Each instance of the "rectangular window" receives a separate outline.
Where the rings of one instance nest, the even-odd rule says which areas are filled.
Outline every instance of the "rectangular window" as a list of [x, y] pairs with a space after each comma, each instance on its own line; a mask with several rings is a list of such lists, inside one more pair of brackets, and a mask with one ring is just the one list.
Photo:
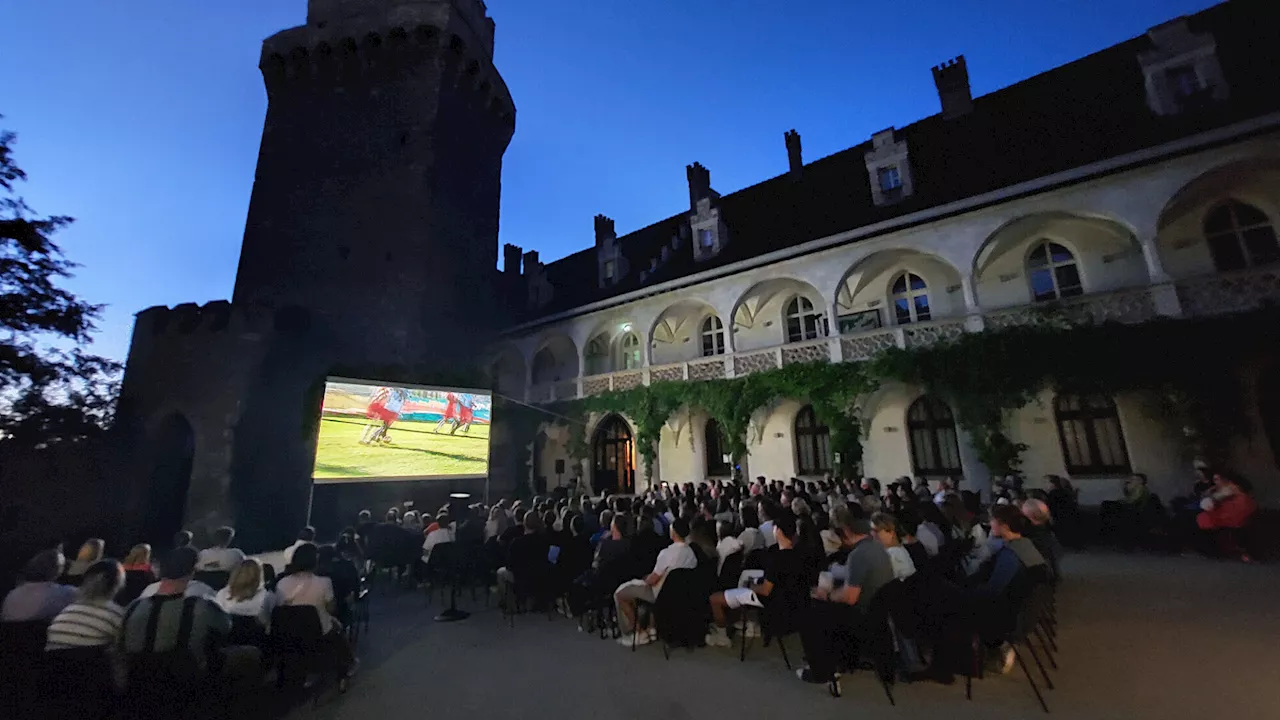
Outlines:
[[901, 187], [901, 180], [898, 168], [895, 165], [878, 168], [877, 173], [879, 185], [882, 192], [888, 193]]
[[701, 247], [705, 249], [714, 249], [715, 241], [714, 233], [708, 229], [698, 230], [699, 243]]
[[1166, 76], [1173, 96], [1179, 100], [1189, 98], [1204, 88], [1193, 65], [1181, 65], [1167, 69]]
[[616, 277], [616, 270], [617, 268], [616, 261], [612, 260], [607, 260], [604, 265], [604, 279], [608, 282], [613, 282]]

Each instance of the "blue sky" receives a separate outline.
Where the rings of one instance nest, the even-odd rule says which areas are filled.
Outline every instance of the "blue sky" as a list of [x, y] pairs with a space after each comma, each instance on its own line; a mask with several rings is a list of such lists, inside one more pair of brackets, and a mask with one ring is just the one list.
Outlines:
[[[966, 54], [975, 95], [986, 93], [1136, 35], [1169, 18], [1213, 5], [1209, 0], [1108, 0], [1052, 0], [904, 0], [892, 3], [852, 0], [487, 0], [497, 28], [496, 60], [518, 107], [517, 131], [504, 163], [501, 241], [539, 250], [547, 261], [591, 245], [593, 215], [611, 215], [622, 234], [669, 216], [688, 205], [684, 165], [699, 160], [711, 170], [713, 187], [725, 194], [781, 173], [787, 165], [782, 133], [793, 127], [801, 131], [807, 161], [859, 144], [880, 128], [902, 126], [939, 110], [929, 68], [957, 54]], [[267, 100], [256, 65], [261, 39], [305, 20], [306, 0], [7, 0], [0, 9], [0, 26], [7, 30], [0, 70], [0, 125], [20, 133], [17, 158], [32, 179], [21, 191], [38, 213], [74, 215], [78, 223], [58, 236], [68, 256], [83, 265], [69, 286], [89, 301], [108, 304], [95, 347], [103, 355], [124, 359], [135, 313], [145, 307], [230, 298]]]

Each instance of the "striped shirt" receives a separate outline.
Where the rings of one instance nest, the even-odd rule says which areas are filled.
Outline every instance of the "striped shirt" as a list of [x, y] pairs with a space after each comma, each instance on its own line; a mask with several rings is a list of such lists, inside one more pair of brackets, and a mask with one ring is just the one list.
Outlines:
[[70, 604], [54, 618], [48, 629], [46, 651], [109, 645], [113, 645], [120, 636], [123, 620], [123, 610], [113, 602], [87, 602], [81, 601]]

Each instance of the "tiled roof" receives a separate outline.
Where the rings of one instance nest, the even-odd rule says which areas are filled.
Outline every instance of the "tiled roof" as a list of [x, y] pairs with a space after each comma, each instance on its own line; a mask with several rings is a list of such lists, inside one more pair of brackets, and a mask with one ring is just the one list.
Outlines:
[[1138, 54], [1152, 47], [1146, 34], [976, 99], [972, 113], [950, 120], [938, 114], [897, 130], [896, 139], [908, 141], [914, 195], [892, 206], [874, 206], [864, 156], [871, 148], [871, 140], [805, 165], [800, 180], [785, 174], [722, 197], [718, 203], [732, 239], [716, 258], [695, 263], [688, 234], [666, 262], [640, 282], [641, 273], [688, 221], [688, 209], [618, 239], [631, 268], [617, 285], [599, 289], [594, 246], [546, 265], [545, 272], [554, 292], [550, 303], [535, 312], [524, 310], [524, 321], [550, 315], [767, 253], [1139, 150], [1280, 109], [1280, 33], [1276, 29], [1280, 14], [1276, 0], [1233, 0], [1187, 18], [1190, 32], [1212, 32], [1231, 97], [1219, 106], [1182, 116], [1158, 117], [1149, 109]]

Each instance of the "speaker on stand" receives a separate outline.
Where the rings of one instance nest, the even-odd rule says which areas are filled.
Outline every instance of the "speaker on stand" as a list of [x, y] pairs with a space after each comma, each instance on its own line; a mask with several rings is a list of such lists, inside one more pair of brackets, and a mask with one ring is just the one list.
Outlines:
[[457, 609], [456, 602], [462, 573], [467, 566], [467, 559], [462, 555], [469, 550], [457, 539], [457, 531], [461, 528], [462, 520], [467, 515], [471, 494], [462, 492], [454, 492], [449, 495], [450, 520], [455, 523], [455, 534], [453, 542], [436, 546], [432, 553], [438, 552], [447, 545], [448, 556], [445, 571], [449, 575], [450, 591], [450, 606], [433, 619], [438, 622], [454, 622], [467, 619], [471, 613]]

